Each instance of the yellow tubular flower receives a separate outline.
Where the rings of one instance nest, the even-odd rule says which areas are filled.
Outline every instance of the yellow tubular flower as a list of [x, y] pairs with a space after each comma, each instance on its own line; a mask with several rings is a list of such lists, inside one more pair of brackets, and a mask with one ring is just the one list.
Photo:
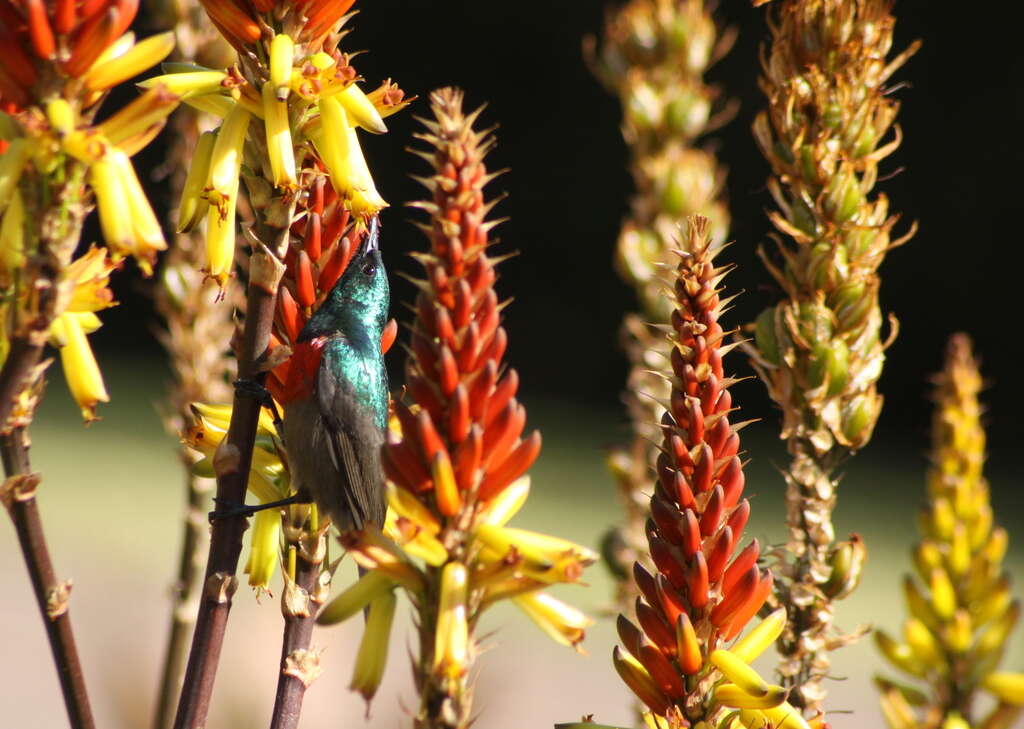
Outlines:
[[124, 152], [130, 157], [132, 157], [148, 145], [163, 129], [166, 123], [166, 120], [160, 120], [143, 131], [126, 138], [116, 144], [117, 148]]
[[91, 68], [95, 68], [123, 55], [135, 46], [135, 33], [129, 30], [108, 46], [103, 51], [95, 60]]
[[209, 131], [203, 133], [197, 141], [188, 173], [182, 190], [177, 229], [178, 233], [191, 231], [205, 216], [210, 206], [203, 196], [203, 190], [209, 175], [209, 168], [216, 137], [214, 132]]
[[430, 510], [418, 499], [408, 491], [397, 486], [389, 481], [386, 485], [388, 506], [394, 513], [411, 521], [421, 529], [432, 535], [437, 535], [441, 529], [440, 523]]
[[386, 664], [391, 630], [397, 601], [393, 591], [388, 591], [372, 602], [359, 648], [350, 689], [360, 692], [366, 701], [371, 700], [380, 684]]
[[469, 647], [469, 636], [466, 610], [468, 579], [466, 566], [459, 562], [452, 562], [444, 565], [441, 578], [433, 669], [435, 673], [450, 678], [456, 678], [463, 674], [466, 669]]
[[760, 710], [769, 721], [773, 729], [811, 729], [808, 723], [794, 706], [787, 701], [783, 701], [779, 706]]
[[222, 119], [226, 118], [232, 109], [236, 106], [236, 102], [231, 98], [217, 94], [209, 94], [211, 95], [187, 97], [182, 99], [184, 103], [198, 110]]
[[[118, 145], [150, 130], [153, 125], [164, 122], [169, 114], [177, 107], [180, 97], [170, 92], [163, 86], [155, 86], [97, 126], [96, 130], [101, 136], [114, 145]], [[75, 154], [66, 143], [65, 147], [71, 154]]]
[[349, 123], [346, 112], [335, 97], [323, 97], [318, 101], [321, 123], [319, 132], [311, 132], [315, 147], [330, 174], [331, 181], [336, 190], [347, 201], [352, 214], [367, 217], [374, 215], [387, 204], [377, 191], [361, 150], [355, 130]]
[[24, 168], [32, 153], [32, 144], [28, 139], [18, 138], [10, 141], [7, 149], [0, 158], [0, 213], [5, 210], [17, 186]]
[[108, 155], [90, 164], [89, 170], [89, 180], [95, 195], [101, 226], [106, 243], [116, 258], [130, 255], [134, 252], [135, 234], [130, 216], [126, 215], [125, 202], [128, 196], [125, 189], [122, 171]]
[[388, 204], [380, 195], [376, 188], [359, 143], [355, 128], [349, 127], [347, 131], [348, 139], [348, 154], [342, 171], [347, 175], [345, 179], [351, 182], [351, 190], [349, 200], [349, 206], [353, 215], [368, 218], [375, 215]]
[[988, 675], [983, 682], [985, 688], [1001, 701], [1016, 706], [1024, 706], [1024, 673], [996, 672]]
[[533, 592], [515, 597], [513, 601], [533, 622], [558, 643], [575, 648], [580, 653], [584, 652], [580, 644], [584, 637], [585, 629], [595, 622], [578, 609], [559, 600], [546, 593]]
[[481, 524], [476, 531], [476, 536], [479, 541], [502, 556], [514, 549], [528, 560], [544, 564], [554, 565], [566, 557], [572, 556], [585, 565], [591, 564], [597, 560], [597, 553], [587, 548], [563, 539], [525, 530], [505, 527], [500, 527], [489, 524]]
[[175, 47], [174, 32], [167, 32], [150, 37], [134, 45], [128, 50], [108, 60], [101, 58], [89, 68], [82, 80], [89, 91], [98, 91], [110, 88], [135, 76], [165, 59]]
[[294, 57], [294, 42], [291, 37], [285, 34], [276, 34], [272, 40], [270, 50], [270, 78], [269, 82], [277, 99], [284, 102], [287, 98], [289, 89], [288, 84], [292, 74]]
[[222, 216], [227, 216], [227, 206], [237, 198], [238, 183], [242, 160], [242, 155], [247, 131], [251, 116], [243, 107], [237, 105], [227, 117], [218, 132], [209, 163], [208, 196], [210, 204], [219, 208]]
[[742, 658], [729, 650], [719, 649], [711, 653], [710, 660], [728, 680], [734, 683], [740, 689], [753, 697], [764, 697], [768, 695], [772, 687]]
[[25, 213], [21, 193], [16, 188], [11, 195], [0, 225], [0, 275], [0, 282], [24, 265], [25, 261], [24, 248], [24, 235]]
[[382, 595], [394, 588], [396, 583], [385, 575], [376, 571], [369, 571], [330, 602], [317, 616], [317, 624], [328, 625], [342, 622], [356, 614]]
[[75, 129], [75, 114], [70, 104], [66, 99], [60, 98], [54, 98], [47, 103], [45, 109], [47, 118], [53, 130], [61, 137], [65, 136]]
[[786, 624], [786, 608], [779, 608], [766, 617], [742, 639], [732, 646], [731, 652], [742, 661], [749, 664], [777, 640]]
[[761, 710], [770, 709], [780, 706], [786, 699], [788, 691], [780, 686], [770, 686], [765, 683], [766, 689], [760, 696], [752, 695], [736, 684], [726, 683], [716, 686], [713, 700], [721, 706], [739, 709], [752, 709]]
[[226, 207], [223, 213], [211, 204], [207, 216], [206, 255], [207, 265], [205, 271], [223, 289], [232, 272], [235, 246], [235, 222], [238, 182], [236, 177], [234, 184], [225, 191], [228, 196]]
[[109, 157], [119, 171], [122, 182], [122, 188], [126, 196], [127, 212], [134, 235], [133, 253], [144, 275], [151, 275], [157, 251], [166, 249], [167, 245], [163, 235], [162, 228], [150, 205], [127, 154], [113, 147], [109, 153]]
[[318, 104], [320, 125], [318, 130], [309, 130], [317, 152], [330, 174], [331, 183], [340, 195], [346, 195], [346, 182], [343, 176], [344, 161], [348, 154], [348, 137], [347, 132], [349, 125], [346, 113], [336, 99], [329, 97], [319, 99]]
[[268, 81], [262, 88], [263, 111], [268, 153], [274, 185], [279, 188], [294, 188], [296, 184], [296, 167], [289, 120], [288, 105], [286, 101], [277, 99], [274, 85]]
[[348, 115], [352, 123], [374, 134], [382, 134], [387, 132], [387, 128], [377, 109], [367, 96], [356, 84], [352, 83], [346, 87], [336, 97]]
[[250, 553], [245, 569], [249, 577], [249, 585], [259, 590], [268, 589], [280, 557], [280, 544], [281, 524], [280, 511], [269, 509], [255, 513], [250, 544]]
[[524, 505], [529, 495], [530, 489], [530, 478], [527, 474], [513, 483], [495, 499], [491, 501], [481, 513], [481, 523], [500, 527], [505, 525]]
[[224, 90], [223, 83], [227, 78], [227, 73], [220, 71], [193, 71], [189, 72], [167, 74], [144, 80], [137, 85], [142, 89], [151, 89], [163, 84], [171, 93], [180, 96], [184, 99], [195, 96], [220, 93]]
[[96, 421], [95, 409], [98, 402], [110, 402], [99, 368], [86, 337], [86, 333], [78, 316], [66, 313], [57, 318], [51, 326], [51, 339], [60, 342], [61, 361], [69, 388], [73, 397], [80, 407], [83, 418], [88, 422]]

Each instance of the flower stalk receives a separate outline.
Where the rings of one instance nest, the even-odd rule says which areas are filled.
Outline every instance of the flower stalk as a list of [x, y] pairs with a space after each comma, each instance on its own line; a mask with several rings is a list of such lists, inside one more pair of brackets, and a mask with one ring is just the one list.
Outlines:
[[585, 48], [596, 74], [621, 101], [624, 117], [623, 134], [629, 146], [635, 189], [630, 216], [624, 223], [617, 243], [616, 262], [620, 275], [636, 289], [641, 312], [626, 315], [621, 336], [631, 366], [625, 398], [633, 428], [633, 442], [612, 452], [609, 461], [625, 511], [625, 522], [605, 537], [604, 557], [617, 581], [617, 609], [628, 614], [638, 593], [631, 574], [634, 560], [651, 568], [644, 528], [649, 509], [660, 422], [670, 390], [666, 381], [655, 374], [669, 354], [669, 345], [657, 327], [668, 323], [671, 310], [661, 291], [660, 267], [675, 265], [677, 221], [697, 212], [708, 217], [717, 240], [724, 240], [728, 227], [728, 210], [721, 197], [725, 174], [710, 150], [698, 147], [698, 140], [731, 117], [732, 108], [715, 108], [718, 92], [703, 80], [708, 67], [728, 51], [734, 35], [717, 29], [709, 5], [701, 0], [633, 0], [609, 16], [599, 54], [592, 39]]
[[[199, 138], [193, 165], [183, 187], [178, 228], [185, 233], [206, 220], [204, 273], [225, 291], [235, 275], [236, 257], [247, 277], [246, 317], [237, 351], [239, 386], [214, 449], [203, 461], [217, 475], [217, 501], [202, 599], [174, 727], [181, 729], [204, 726], [233, 592], [247, 519], [230, 509], [242, 503], [249, 488], [265, 503], [270, 492], [290, 496], [291, 487], [280, 459], [284, 452], [276, 433], [256, 444], [263, 409], [251, 391], [283, 382], [269, 372], [287, 366], [299, 329], [281, 335], [282, 324], [297, 325], [314, 310], [326, 280], [336, 281], [348, 259], [356, 233], [387, 204], [376, 191], [359, 144], [356, 126], [378, 133], [386, 131], [381, 118], [405, 106], [400, 90], [388, 81], [370, 96], [362, 92], [349, 55], [337, 49], [351, 3], [271, 1], [248, 4], [230, 2], [202, 2], [209, 19], [238, 54], [238, 64], [222, 71], [175, 65], [169, 73], [141, 84], [146, 88], [173, 88], [188, 104], [223, 119], [213, 136]], [[310, 523], [310, 507], [292, 507], [282, 516], [278, 511], [260, 515], [255, 521], [249, 565], [250, 583], [264, 590], [278, 558], [281, 534], [288, 553], [318, 554], [327, 522]], [[297, 721], [302, 692], [295, 693], [287, 658], [309, 648], [309, 631], [298, 607], [296, 595], [309, 594], [305, 565], [289, 571], [285, 591], [285, 649], [280, 679], [292, 694], [275, 709], [275, 727]], [[253, 250], [247, 261], [236, 252], [236, 225], [243, 182], [254, 221], [244, 232]], [[325, 204], [339, 225], [324, 232]], [[325, 203], [325, 183], [334, 196]], [[322, 559], [312, 561], [320, 573]], [[278, 716], [287, 707], [289, 719]]]
[[[933, 419], [931, 468], [928, 475], [928, 504], [920, 519], [922, 538], [913, 552], [917, 575], [906, 575], [903, 587], [910, 616], [904, 624], [902, 641], [880, 630], [874, 634], [879, 649], [893, 667], [927, 687], [923, 692], [912, 686], [878, 676], [883, 713], [891, 729], [959, 729], [965, 727], [1004, 729], [1011, 726], [1024, 707], [1024, 673], [999, 671], [999, 664], [1020, 614], [1020, 603], [1012, 598], [1003, 559], [1009, 542], [1006, 530], [995, 525], [988, 485], [983, 475], [985, 440], [978, 395], [983, 383], [966, 334], [955, 334], [949, 341], [944, 369], [935, 379], [935, 413]], [[976, 702], [982, 689], [996, 701], [982, 716]]]
[[888, 61], [895, 21], [887, 0], [785, 0], [776, 11], [761, 82], [769, 103], [754, 122], [754, 135], [774, 174], [767, 184], [778, 208], [769, 215], [779, 234], [779, 264], [762, 252], [763, 260], [784, 293], [783, 301], [761, 313], [754, 326], [755, 346], [749, 347], [759, 374], [784, 415], [782, 432], [792, 459], [785, 472], [789, 558], [780, 567], [777, 598], [789, 610], [790, 622], [779, 645], [783, 658], [779, 669], [785, 684], [794, 688], [793, 703], [809, 714], [820, 710], [827, 691], [822, 683], [830, 665], [829, 652], [857, 640], [860, 632], [844, 636], [833, 629], [834, 602], [848, 595], [858, 583], [866, 552], [858, 536], [837, 544], [831, 519], [836, 500], [836, 467], [869, 441], [883, 402], [876, 385], [885, 360], [878, 269], [886, 253], [914, 233], [894, 240], [890, 234], [899, 216], [891, 215], [885, 195], [870, 196], [878, 178], [878, 163], [899, 147], [899, 128], [888, 138], [899, 107], [885, 85], [916, 49], [917, 43]]
[[40, 612], [43, 617], [68, 715], [71, 729], [91, 729], [95, 726], [71, 623], [69, 608], [71, 580], [59, 580], [54, 569], [39, 513], [36, 493], [40, 480], [39, 474], [32, 472], [29, 460], [25, 429], [17, 428], [0, 436], [0, 454], [7, 477], [0, 489], [0, 500], [12, 519], [33, 585]]
[[[79, 8], [73, 3], [2, 3], [0, 37], [4, 50], [0, 63], [0, 448], [7, 478], [0, 495], [15, 527], [51, 645], [72, 727], [94, 726], [71, 629], [69, 609], [70, 582], [56, 579], [42, 528], [35, 492], [42, 478], [31, 471], [28, 455], [29, 429], [43, 393], [50, 359], [41, 359], [47, 344], [59, 350], [66, 381], [86, 423], [96, 419], [97, 404], [110, 400], [87, 336], [102, 325], [98, 312], [115, 304], [108, 279], [124, 257], [134, 257], [144, 274], [150, 273], [156, 253], [167, 246], [129, 159], [158, 132], [179, 98], [158, 86], [97, 124], [93, 120], [112, 87], [165, 58], [173, 46], [173, 37], [166, 33], [136, 43], [134, 34], [127, 32], [137, 9], [132, 3], [104, 0]], [[79, 249], [83, 221], [95, 205], [106, 246]]]
[[394, 401], [395, 422], [383, 452], [390, 510], [383, 534], [372, 527], [343, 536], [344, 545], [367, 574], [327, 605], [318, 620], [327, 623], [346, 619], [371, 606], [351, 685], [370, 701], [383, 674], [397, 588], [406, 591], [415, 611], [419, 646], [414, 661], [414, 681], [421, 700], [412, 723], [420, 729], [465, 729], [473, 722], [471, 677], [478, 650], [477, 626], [483, 612], [498, 601], [511, 600], [558, 643], [577, 647], [590, 620], [577, 610], [541, 591], [551, 584], [579, 581], [584, 567], [597, 559], [593, 551], [562, 539], [505, 526], [527, 500], [530, 486], [526, 473], [540, 452], [540, 433], [524, 434], [526, 411], [516, 398], [518, 375], [504, 366], [507, 340], [495, 287], [494, 259], [489, 255], [488, 231], [495, 224], [484, 220], [491, 207], [482, 190], [491, 178], [482, 159], [494, 143], [489, 133], [472, 129], [479, 112], [462, 112], [462, 92], [443, 88], [430, 96], [433, 119], [423, 121], [428, 130], [420, 136], [430, 147], [419, 154], [431, 164], [431, 174], [421, 179], [431, 198], [416, 205], [428, 213], [430, 222], [421, 225], [431, 246], [414, 257], [424, 267], [424, 278], [414, 280], [418, 290], [405, 376], [411, 402]]
[[788, 690], [765, 682], [749, 663], [776, 640], [785, 623], [785, 610], [776, 610], [739, 642], [726, 649], [764, 605], [772, 590], [773, 574], [757, 565], [761, 547], [756, 539], [739, 550], [751, 504], [743, 498], [744, 482], [738, 427], [729, 423], [734, 407], [729, 388], [735, 381], [724, 374], [723, 357], [734, 345], [727, 345], [719, 319], [726, 302], [720, 298], [720, 284], [730, 268], [713, 265], [714, 249], [706, 218], [692, 215], [677, 253], [676, 276], [669, 299], [674, 307], [668, 334], [670, 371], [664, 374], [671, 391], [659, 425], [662, 435], [657, 462], [657, 479], [645, 528], [654, 570], [637, 561], [632, 569], [639, 593], [633, 612], [635, 621], [620, 613], [617, 625], [622, 647], [615, 647], [612, 658], [617, 672], [645, 707], [644, 722], [653, 729], [772, 726], [807, 729], [808, 724], [787, 701]]
[[[178, 435], [192, 418], [191, 402], [227, 402], [235, 366], [227, 347], [234, 330], [232, 307], [220, 304], [217, 288], [207, 282], [200, 270], [204, 262], [205, 237], [200, 230], [179, 234], [162, 262], [158, 285], [153, 289], [154, 303], [167, 328], [159, 335], [170, 359], [173, 376], [162, 415], [167, 432]], [[212, 470], [201, 476], [195, 472], [196, 456], [184, 443], [179, 452], [184, 472], [185, 500], [182, 540], [176, 577], [172, 586], [170, 618], [166, 651], [159, 681], [153, 729], [171, 729], [198, 605], [198, 595], [209, 531], [207, 519], [212, 488]], [[233, 50], [221, 39], [197, 4], [167, 1], [154, 3], [162, 26], [172, 28], [178, 42], [174, 59], [210, 67], [222, 65], [233, 56]], [[200, 140], [211, 138], [203, 133], [214, 125], [215, 118], [191, 108], [181, 108], [170, 120], [173, 132], [166, 160], [172, 199], [180, 199], [187, 179], [186, 172]], [[236, 307], [243, 302], [235, 295], [232, 302]]]

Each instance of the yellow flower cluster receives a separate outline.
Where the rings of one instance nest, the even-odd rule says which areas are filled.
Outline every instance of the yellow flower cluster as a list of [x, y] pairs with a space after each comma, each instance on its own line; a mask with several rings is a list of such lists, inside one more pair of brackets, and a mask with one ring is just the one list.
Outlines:
[[[59, 348], [69, 386], [87, 421], [95, 418], [95, 404], [108, 400], [102, 377], [86, 337], [102, 324], [95, 313], [115, 303], [107, 286], [110, 274], [122, 257], [134, 256], [143, 272], [150, 275], [157, 251], [167, 248], [161, 228], [129, 159], [158, 134], [179, 98], [158, 85], [97, 125], [92, 122], [97, 106], [109, 89], [164, 59], [174, 47], [173, 33], [160, 34], [137, 43], [130, 31], [109, 44], [82, 73], [57, 91], [50, 91], [0, 113], [0, 243], [0, 363], [6, 358], [12, 337], [31, 338], [32, 331], [45, 330], [50, 344]], [[82, 220], [88, 211], [88, 191], [94, 195], [107, 248], [93, 247], [72, 261]], [[55, 295], [47, 296], [34, 287], [42, 267], [50, 271], [55, 284]], [[15, 408], [15, 417], [26, 418], [32, 409], [29, 399]]]
[[[983, 476], [985, 434], [980, 421], [981, 408], [977, 397], [982, 381], [966, 335], [955, 335], [950, 341], [945, 369], [937, 379], [937, 408], [934, 418], [932, 467], [928, 478], [929, 504], [920, 521], [923, 537], [913, 554], [918, 577], [906, 575], [904, 591], [910, 616], [903, 625], [903, 640], [897, 640], [884, 631], [876, 632], [876, 641], [883, 654], [895, 668], [927, 683], [927, 692], [880, 677], [882, 710], [891, 729], [956, 729], [1009, 727], [1024, 706], [1024, 674], [997, 671], [1011, 631], [1020, 617], [1020, 604], [1012, 598], [1009, 580], [1001, 564], [1009, 542], [1005, 529], [995, 527], [988, 486]], [[996, 704], [987, 717], [975, 723], [973, 700], [979, 686], [995, 698]]]
[[[289, 474], [281, 458], [281, 442], [269, 410], [261, 409], [247, 489], [262, 503], [277, 501], [292, 496]], [[204, 456], [193, 466], [194, 474], [211, 478], [215, 476], [214, 465], [218, 448], [223, 441], [230, 423], [232, 405], [217, 405], [194, 403], [192, 407], [194, 420], [183, 434], [183, 442]], [[270, 581], [280, 560], [282, 519], [277, 509], [267, 509], [256, 513], [251, 531], [249, 556], [246, 567], [250, 585], [258, 591], [268, 590]]]
[[[564, 539], [506, 526], [528, 499], [531, 479], [523, 476], [479, 510], [458, 549], [464, 556], [453, 554], [438, 538], [443, 528], [436, 515], [406, 490], [388, 483], [388, 513], [384, 533], [365, 531], [347, 543], [356, 562], [370, 571], [325, 606], [317, 621], [326, 625], [347, 619], [369, 605], [371, 621], [378, 601], [391, 594], [396, 586], [404, 588], [419, 605], [433, 598], [437, 607], [433, 654], [433, 672], [455, 679], [464, 675], [472, 655], [470, 624], [485, 609], [508, 598], [554, 641], [577, 648], [592, 620], [577, 609], [540, 590], [553, 584], [578, 581], [584, 568], [598, 558], [592, 550]], [[365, 678], [380, 675], [386, 653], [366, 651], [357, 663], [352, 688], [371, 698], [378, 684]], [[368, 623], [363, 642], [381, 642], [381, 632], [390, 633], [390, 622], [381, 622], [375, 632]], [[425, 594], [433, 581], [427, 572], [440, 571], [439, 594], [432, 597]]]
[[[400, 99], [390, 81], [368, 95], [356, 83], [359, 79], [345, 54], [318, 51], [308, 53], [286, 33], [277, 33], [269, 43], [269, 78], [258, 87], [233, 68], [222, 72], [188, 64], [173, 64], [168, 73], [141, 83], [144, 88], [163, 86], [180, 95], [185, 103], [224, 120], [218, 130], [203, 135], [198, 142], [180, 204], [178, 232], [190, 231], [205, 219], [207, 223], [207, 273], [222, 285], [231, 274], [234, 255], [236, 206], [246, 141], [265, 145], [259, 158], [266, 162], [273, 186], [286, 193], [298, 188], [303, 161], [314, 155], [324, 166], [335, 189], [353, 215], [369, 219], [387, 204], [377, 191], [356, 134], [357, 127], [378, 135], [387, 131], [383, 118], [404, 108], [408, 101]], [[254, 118], [263, 125], [263, 135], [249, 135], [249, 126]]]

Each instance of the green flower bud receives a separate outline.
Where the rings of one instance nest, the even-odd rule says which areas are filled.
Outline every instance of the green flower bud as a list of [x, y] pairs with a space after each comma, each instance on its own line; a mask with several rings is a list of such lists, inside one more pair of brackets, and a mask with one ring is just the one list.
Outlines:
[[706, 128], [711, 110], [711, 104], [707, 98], [694, 93], [693, 89], [683, 86], [677, 93], [675, 97], [666, 104], [664, 111], [664, 120], [670, 134], [691, 138], [698, 135]]
[[826, 393], [826, 397], [834, 397], [841, 393], [848, 383], [850, 374], [849, 365], [849, 351], [847, 345], [841, 340], [837, 339], [832, 341], [826, 356], [826, 371], [828, 386]]
[[853, 331], [863, 324], [874, 303], [874, 297], [869, 295], [867, 286], [861, 279], [842, 284], [829, 295], [827, 302], [828, 306], [833, 311], [840, 331]]
[[860, 182], [851, 166], [847, 165], [840, 165], [836, 172], [832, 177], [826, 190], [824, 200], [824, 208], [826, 213], [834, 222], [841, 223], [849, 221], [858, 211], [864, 201], [864, 196], [860, 186]]
[[831, 313], [828, 308], [816, 302], [804, 301], [799, 304], [798, 317], [800, 336], [809, 343], [826, 342], [833, 337], [833, 321]]
[[624, 113], [627, 123], [639, 129], [655, 129], [661, 126], [665, 110], [664, 104], [656, 89], [649, 84], [641, 82], [634, 85], [626, 98]]
[[877, 418], [880, 406], [880, 399], [873, 393], [868, 393], [854, 399], [844, 407], [841, 416], [841, 429], [843, 437], [849, 442], [852, 448], [858, 448], [868, 441]]
[[781, 355], [776, 334], [775, 307], [771, 307], [763, 311], [757, 318], [755, 325], [755, 343], [760, 353], [765, 360], [775, 365], [781, 364]]

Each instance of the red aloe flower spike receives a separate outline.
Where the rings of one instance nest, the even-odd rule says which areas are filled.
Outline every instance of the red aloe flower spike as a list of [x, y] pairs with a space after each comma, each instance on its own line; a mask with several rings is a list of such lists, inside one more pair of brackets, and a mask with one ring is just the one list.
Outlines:
[[744, 481], [737, 429], [729, 420], [731, 401], [728, 388], [734, 381], [724, 375], [722, 357], [726, 333], [717, 321], [724, 306], [718, 286], [729, 267], [715, 267], [706, 218], [691, 217], [671, 292], [675, 307], [670, 320], [671, 395], [668, 410], [660, 423], [663, 439], [657, 465], [658, 479], [646, 528], [651, 557], [659, 574], [652, 576], [637, 562], [634, 573], [641, 596], [635, 605], [639, 629], [623, 617], [619, 624], [620, 637], [637, 664], [630, 664], [621, 654], [616, 662], [621, 675], [654, 715], [684, 717], [690, 726], [704, 722], [714, 727], [727, 709], [715, 701], [711, 686], [720, 679], [710, 655], [739, 633], [766, 600], [773, 578], [758, 566], [759, 547], [756, 541], [736, 554], [749, 514], [749, 504], [743, 497]]
[[[467, 729], [473, 720], [469, 679], [478, 647], [474, 631], [481, 611], [500, 600], [510, 599], [559, 643], [576, 647], [591, 621], [583, 613], [541, 591], [554, 582], [578, 582], [584, 569], [598, 557], [593, 551], [560, 538], [504, 526], [526, 500], [531, 485], [524, 476], [542, 449], [540, 433], [525, 431], [526, 411], [517, 398], [519, 376], [503, 362], [508, 339], [501, 323], [502, 306], [494, 289], [496, 260], [488, 255], [485, 186], [490, 179], [482, 160], [491, 144], [488, 134], [471, 129], [478, 113], [463, 115], [461, 92], [446, 88], [430, 96], [435, 120], [425, 122], [431, 152], [420, 154], [433, 166], [433, 174], [423, 180], [431, 199], [418, 205], [430, 214], [430, 224], [421, 226], [429, 239], [429, 250], [413, 256], [424, 269], [415, 303], [405, 381], [413, 403], [395, 401], [394, 414], [399, 424], [384, 446], [384, 465], [390, 482], [388, 494], [394, 516], [384, 530], [410, 560], [423, 562], [420, 583], [402, 586], [410, 593], [417, 612], [420, 647], [414, 670], [421, 701], [417, 727]], [[671, 662], [677, 640], [667, 621], [649, 609], [643, 615], [659, 640], [633, 640], [619, 670], [654, 699], [662, 691], [677, 698], [685, 689]], [[385, 559], [376, 561], [365, 553], [360, 564], [378, 571], [392, 569]], [[372, 533], [351, 536], [352, 541], [380, 551]], [[641, 630], [630, 624], [621, 627], [624, 636], [641, 637]]]

